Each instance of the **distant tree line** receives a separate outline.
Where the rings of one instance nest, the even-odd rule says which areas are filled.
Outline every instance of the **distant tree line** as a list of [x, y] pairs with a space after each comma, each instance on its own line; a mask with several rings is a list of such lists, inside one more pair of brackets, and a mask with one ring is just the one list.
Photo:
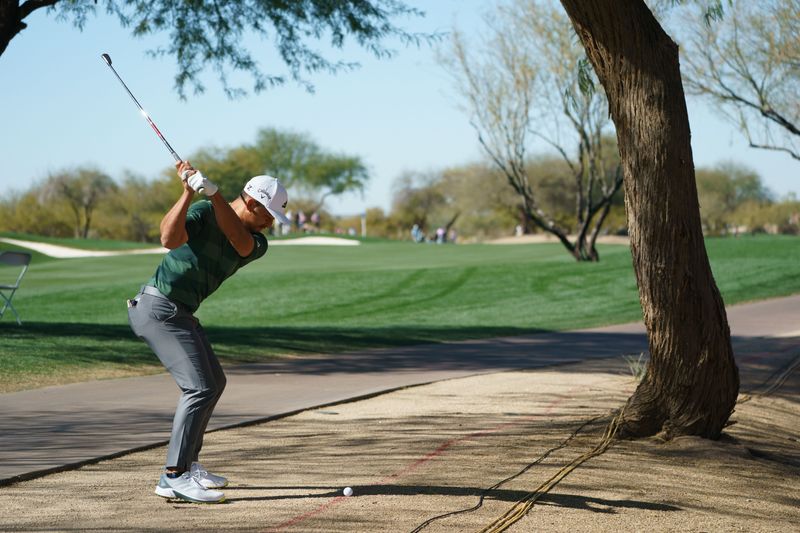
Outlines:
[[[14, 193], [0, 201], [0, 230], [38, 234], [43, 236], [117, 239], [141, 242], [159, 242], [159, 221], [180, 194], [182, 186], [172, 167], [165, 168], [158, 177], [150, 179], [128, 173], [118, 183], [100, 169], [91, 166], [59, 171], [48, 176], [25, 191]], [[370, 177], [365, 165], [358, 156], [332, 153], [322, 148], [307, 135], [264, 128], [257, 135], [255, 142], [227, 149], [209, 148], [198, 151], [188, 159], [219, 186], [224, 197], [232, 199], [239, 194], [247, 180], [254, 175], [267, 174], [278, 176], [292, 192], [293, 208], [322, 211], [325, 197], [352, 191], [361, 191]]]
[[[390, 211], [374, 206], [352, 216], [335, 216], [325, 206], [326, 198], [363, 189], [370, 177], [364, 163], [358, 156], [329, 153], [304, 134], [267, 129], [259, 131], [254, 142], [228, 149], [205, 148], [192, 155], [192, 162], [219, 185], [225, 198], [233, 199], [249, 177], [266, 172], [282, 179], [290, 189], [292, 213], [318, 214], [318, 224], [308, 223], [302, 231], [361, 234], [361, 216], [365, 216], [369, 236], [408, 240], [414, 224], [431, 241], [439, 227], [458, 236], [461, 242], [484, 241], [516, 234], [543, 232], [528, 217], [523, 198], [509, 185], [505, 174], [490, 161], [475, 162], [438, 170], [408, 171], [394, 179]], [[27, 189], [0, 200], [0, 230], [57, 237], [102, 238], [151, 243], [158, 242], [160, 220], [180, 193], [181, 185], [172, 168], [165, 168], [160, 175], [150, 179], [128, 173], [117, 181], [98, 168], [84, 167], [55, 172]], [[696, 175], [704, 233], [718, 235], [762, 232], [800, 234], [800, 203], [794, 198], [777, 199], [754, 171], [730, 162], [712, 168], [698, 169]], [[575, 234], [581, 227], [575, 216], [578, 191], [574, 186], [574, 172], [561, 156], [544, 154], [528, 158], [524, 170], [539, 204], [566, 234]], [[601, 234], [625, 234], [627, 225], [623, 199], [620, 192], [612, 197]]]
[[[153, 180], [127, 173], [119, 183], [97, 168], [84, 167], [50, 174], [44, 181], [0, 201], [0, 230], [59, 237], [103, 238], [157, 243], [160, 219], [180, 192], [180, 184], [170, 168]], [[455, 231], [462, 241], [483, 241], [516, 234], [542, 231], [530, 222], [520, 198], [506, 181], [506, 177], [487, 161], [438, 170], [405, 172], [395, 180], [390, 212], [374, 207], [364, 210], [370, 236], [407, 240], [415, 224], [431, 239], [438, 228]], [[263, 129], [254, 144], [228, 149], [204, 149], [191, 159], [219, 184], [226, 198], [233, 198], [250, 175], [272, 173], [289, 183], [293, 212], [318, 213], [321, 224], [305, 226], [309, 231], [346, 233], [351, 228], [360, 232], [361, 215], [335, 216], [324, 207], [325, 197], [363, 189], [369, 175], [359, 157], [328, 154], [304, 135]], [[696, 171], [703, 229], [709, 235], [767, 232], [800, 234], [800, 203], [793, 197], [777, 200], [755, 172], [731, 162]], [[574, 214], [576, 195], [569, 167], [556, 156], [541, 155], [528, 160], [526, 171], [539, 201], [568, 234], [577, 230]], [[627, 227], [621, 194], [615, 195], [603, 228], [603, 234], [624, 234]]]
[[[394, 187], [392, 208], [389, 214], [367, 212], [371, 234], [408, 240], [410, 228], [416, 223], [430, 237], [438, 227], [455, 228], [462, 240], [481, 241], [523, 233], [545, 233], [531, 222], [520, 197], [508, 184], [504, 174], [488, 161], [449, 168], [441, 171], [409, 172], [397, 178]], [[800, 201], [792, 195], [780, 199], [767, 188], [757, 173], [739, 164], [725, 162], [709, 168], [699, 168], [696, 173], [701, 219], [705, 235], [712, 236], [761, 233], [800, 234]], [[581, 222], [574, 216], [578, 193], [574, 186], [574, 175], [569, 167], [559, 156], [541, 155], [528, 160], [525, 166], [530, 185], [540, 204], [568, 235], [573, 235], [579, 231]], [[625, 235], [628, 229], [622, 193], [613, 195], [600, 235]]]

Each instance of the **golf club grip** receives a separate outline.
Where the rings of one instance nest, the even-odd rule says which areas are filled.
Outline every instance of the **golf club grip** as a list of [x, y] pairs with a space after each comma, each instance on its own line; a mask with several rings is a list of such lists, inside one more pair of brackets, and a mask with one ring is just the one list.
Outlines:
[[[190, 176], [186, 174], [191, 171], [187, 170], [185, 171], [184, 171], [181, 177], [183, 181], [187, 181]], [[203, 194], [203, 193], [205, 189], [204, 187], [201, 187], [197, 189], [197, 193]], [[180, 160], [177, 155], [173, 151], [173, 155], [176, 157], [176, 161], [180, 161]], [[196, 169], [195, 172], [197, 172]]]

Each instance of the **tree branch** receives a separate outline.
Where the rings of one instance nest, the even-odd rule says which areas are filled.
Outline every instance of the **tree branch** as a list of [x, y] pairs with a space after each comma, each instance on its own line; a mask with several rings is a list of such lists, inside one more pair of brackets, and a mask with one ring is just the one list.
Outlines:
[[59, 2], [59, 0], [26, 0], [20, 7], [20, 20], [23, 20], [33, 12], [39, 9], [52, 6]]
[[784, 152], [788, 153], [791, 157], [795, 159], [800, 160], [800, 155], [794, 151], [787, 148], [782, 147], [778, 147], [766, 145], [760, 145], [750, 141], [749, 144], [750, 147], [760, 149]]

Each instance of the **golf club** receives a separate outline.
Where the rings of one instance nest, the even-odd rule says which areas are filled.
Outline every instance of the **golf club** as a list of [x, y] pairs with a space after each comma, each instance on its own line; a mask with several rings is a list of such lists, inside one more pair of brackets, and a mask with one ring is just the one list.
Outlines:
[[[140, 111], [143, 116], [150, 125], [156, 134], [161, 140], [177, 163], [182, 160], [165, 138], [156, 125], [135, 97], [117, 72], [113, 65], [109, 54], [105, 53], [100, 55], [104, 61], [114, 74], [125, 89]], [[203, 188], [201, 188], [197, 191], [202, 194]], [[183, 176], [184, 180], [189, 176]]]

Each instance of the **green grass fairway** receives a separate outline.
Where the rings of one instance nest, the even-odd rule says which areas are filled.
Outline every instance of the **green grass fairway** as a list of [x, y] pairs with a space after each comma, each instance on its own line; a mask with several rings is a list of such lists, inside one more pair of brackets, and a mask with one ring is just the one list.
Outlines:
[[[546, 330], [563, 330], [640, 320], [641, 316], [629, 249], [623, 246], [600, 246], [600, 264], [578, 264], [557, 244], [436, 246], [397, 242], [370, 242], [358, 247], [310, 246], [273, 246], [265, 258], [241, 270], [205, 302], [198, 313], [220, 357], [228, 363], [260, 360], [278, 355], [318, 352], [333, 353], [345, 350], [529, 333]], [[149, 255], [56, 260], [37, 254], [14, 302], [26, 324], [19, 328], [8, 313], [0, 322], [0, 390], [8, 391], [54, 383], [161, 371], [158, 361], [128, 329], [125, 303], [151, 275], [161, 256]], [[727, 304], [800, 292], [800, 238], [765, 236], [707, 240], [713, 270]], [[0, 242], [0, 250], [15, 248]]]

